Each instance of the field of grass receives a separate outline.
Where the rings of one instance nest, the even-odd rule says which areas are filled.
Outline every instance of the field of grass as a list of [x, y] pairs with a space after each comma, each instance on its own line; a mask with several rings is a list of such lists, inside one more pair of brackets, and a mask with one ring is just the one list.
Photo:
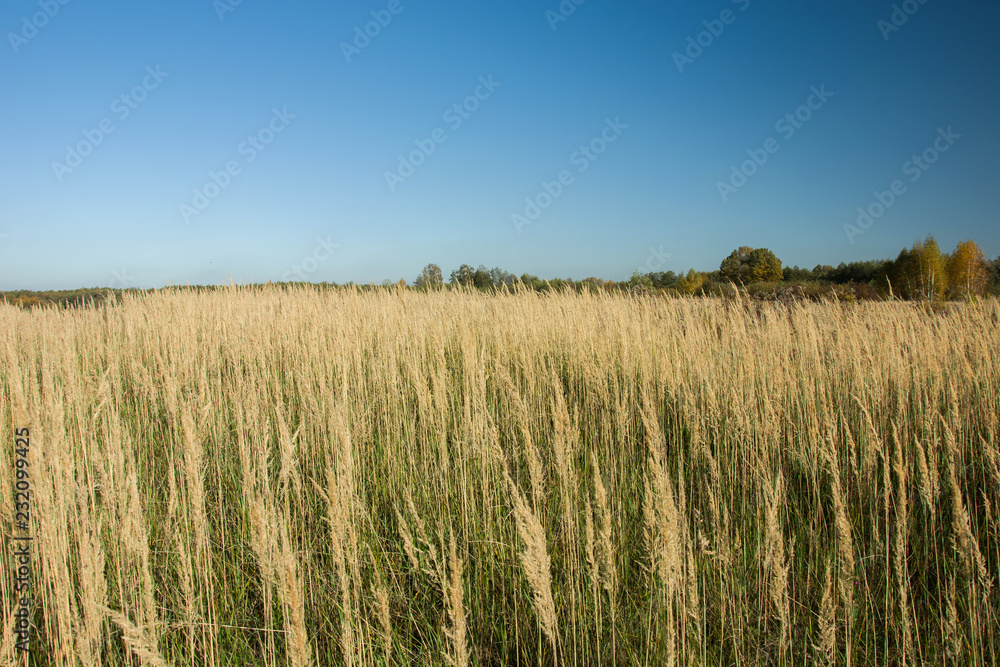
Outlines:
[[88, 309], [24, 310], [0, 304], [0, 418], [7, 432], [0, 453], [0, 603], [4, 616], [0, 664], [22, 664], [15, 644], [15, 428], [30, 427], [31, 541], [34, 634], [29, 665], [250, 665], [559, 664], [563, 665], [1000, 664], [1000, 452], [1000, 305], [996, 299], [935, 310], [899, 302], [770, 304], [621, 295], [335, 290], [235, 288], [210, 292], [125, 295], [119, 304]]

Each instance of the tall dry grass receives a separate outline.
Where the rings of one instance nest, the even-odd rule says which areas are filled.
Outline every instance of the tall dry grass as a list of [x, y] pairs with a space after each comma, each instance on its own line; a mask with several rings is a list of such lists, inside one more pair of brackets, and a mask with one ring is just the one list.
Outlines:
[[933, 311], [903, 303], [768, 304], [601, 294], [441, 291], [235, 287], [217, 291], [159, 291], [95, 309], [24, 311], [0, 304], [0, 416], [9, 437], [0, 451], [0, 609], [4, 609], [0, 663], [17, 661], [8, 611], [15, 608], [13, 551], [13, 427], [31, 426], [34, 665], [736, 664], [997, 664], [1000, 660], [1000, 452], [1000, 305], [994, 300]]

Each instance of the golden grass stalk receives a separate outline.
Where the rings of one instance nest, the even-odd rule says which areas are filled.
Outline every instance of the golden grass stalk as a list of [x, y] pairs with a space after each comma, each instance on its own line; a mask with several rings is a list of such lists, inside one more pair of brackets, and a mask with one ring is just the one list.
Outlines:
[[554, 653], [559, 640], [556, 609], [552, 593], [551, 562], [547, 547], [544, 528], [528, 506], [513, 480], [506, 476], [506, 480], [512, 499], [518, 534], [524, 547], [520, 554], [520, 561], [531, 591], [536, 615]]
[[773, 489], [768, 490], [770, 496], [766, 509], [764, 561], [763, 565], [769, 584], [770, 599], [778, 619], [779, 631], [779, 645], [783, 653], [789, 649], [789, 612], [788, 579], [789, 571], [780, 519], [780, 509], [784, 503], [784, 487], [783, 476], [779, 472]]
[[313, 655], [306, 628], [304, 606], [301, 594], [301, 583], [298, 575], [297, 558], [286, 534], [282, 534], [282, 551], [279, 568], [280, 596], [285, 609], [285, 620], [289, 663], [294, 667], [310, 667], [313, 663]]
[[451, 626], [445, 629], [445, 633], [451, 642], [452, 653], [446, 657], [449, 663], [455, 667], [467, 667], [469, 660], [469, 654], [466, 642], [466, 612], [464, 604], [464, 588], [462, 576], [463, 561], [458, 555], [454, 534], [450, 532], [449, 547], [449, 564], [450, 578], [447, 589], [444, 591], [445, 603]]
[[897, 482], [894, 550], [894, 569], [896, 574], [897, 594], [899, 602], [900, 625], [902, 637], [900, 657], [903, 665], [907, 664], [908, 656], [910, 660], [915, 660], [909, 604], [909, 576], [906, 558], [909, 529], [907, 487], [907, 471], [903, 460], [902, 445], [895, 422], [893, 426], [894, 454], [893, 467]]
[[353, 532], [352, 510], [353, 500], [350, 495], [353, 487], [345, 478], [348, 468], [342, 463], [339, 474], [331, 465], [327, 469], [327, 521], [330, 527], [330, 541], [332, 549], [340, 594], [342, 658], [347, 665], [354, 665], [356, 647], [355, 628], [355, 596], [353, 592], [353, 579], [350, 574], [351, 565], [357, 567], [357, 557]]
[[79, 575], [81, 594], [80, 604], [83, 618], [82, 625], [76, 635], [77, 650], [84, 662], [95, 664], [100, 663], [103, 638], [104, 609], [107, 603], [107, 585], [104, 573], [105, 561], [104, 547], [101, 538], [101, 522], [93, 517], [88, 499], [80, 488], [78, 495], [79, 522], [77, 528]]
[[836, 597], [833, 590], [833, 578], [830, 573], [832, 568], [828, 568], [825, 575], [823, 592], [820, 604], [819, 621], [818, 644], [813, 646], [816, 656], [816, 664], [834, 664], [836, 647]]
[[372, 585], [372, 596], [375, 600], [377, 606], [379, 626], [384, 655], [384, 663], [387, 665], [391, 664], [391, 660], [393, 653], [393, 634], [389, 594], [382, 580], [381, 575], [376, 567], [376, 574], [377, 580]]
[[131, 653], [137, 658], [144, 667], [166, 667], [170, 664], [161, 655], [155, 640], [146, 629], [136, 625], [126, 616], [120, 612], [106, 608], [106, 612], [113, 622], [122, 630], [124, 643]]
[[614, 516], [611, 511], [608, 493], [604, 483], [599, 462], [594, 451], [592, 453], [595, 495], [597, 511], [597, 556], [602, 585], [609, 595], [612, 605], [612, 615], [614, 611], [614, 603], [617, 597], [617, 590], [618, 578], [615, 546], [615, 539], [613, 533]]

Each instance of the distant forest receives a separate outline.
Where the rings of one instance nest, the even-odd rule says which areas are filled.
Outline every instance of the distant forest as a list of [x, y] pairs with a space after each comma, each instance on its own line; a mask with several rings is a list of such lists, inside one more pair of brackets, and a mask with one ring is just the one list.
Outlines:
[[[577, 291], [592, 290], [721, 297], [741, 295], [762, 300], [780, 300], [836, 298], [841, 301], [898, 299], [938, 301], [1000, 295], [1000, 257], [989, 261], [976, 242], [971, 240], [959, 243], [951, 253], [943, 253], [932, 235], [901, 251], [896, 258], [841, 263], [837, 266], [818, 265], [810, 269], [784, 265], [769, 249], [744, 246], [736, 249], [722, 261], [718, 270], [709, 272], [687, 271], [635, 272], [629, 280], [619, 282], [592, 277], [579, 280], [568, 278], [543, 279], [527, 273], [518, 276], [497, 267], [462, 265], [451, 272], [447, 281], [437, 264], [428, 264], [412, 283], [385, 281], [381, 284], [280, 282], [267, 284], [280, 286], [311, 285], [320, 289], [437, 289], [472, 288], [486, 291], [523, 288], [536, 291], [573, 289]], [[22, 307], [87, 307], [118, 299], [124, 294], [155, 291], [142, 289], [83, 288], [74, 290], [42, 291], [0, 291], [0, 302]], [[222, 286], [172, 286], [164, 289], [195, 292], [226, 289]]]

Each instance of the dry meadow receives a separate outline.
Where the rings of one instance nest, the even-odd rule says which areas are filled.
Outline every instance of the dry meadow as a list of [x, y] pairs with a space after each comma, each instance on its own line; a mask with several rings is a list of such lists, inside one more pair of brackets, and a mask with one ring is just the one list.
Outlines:
[[0, 664], [20, 664], [26, 657], [15, 649], [15, 480], [14, 428], [30, 427], [31, 665], [520, 665], [999, 664], [1000, 660], [1000, 452], [1000, 306], [996, 299], [933, 309], [909, 302], [775, 303], [612, 294], [287, 288], [268, 287], [127, 294], [119, 304], [69, 310], [0, 307], [0, 419], [8, 431], [0, 455], [0, 605], [4, 614]]

